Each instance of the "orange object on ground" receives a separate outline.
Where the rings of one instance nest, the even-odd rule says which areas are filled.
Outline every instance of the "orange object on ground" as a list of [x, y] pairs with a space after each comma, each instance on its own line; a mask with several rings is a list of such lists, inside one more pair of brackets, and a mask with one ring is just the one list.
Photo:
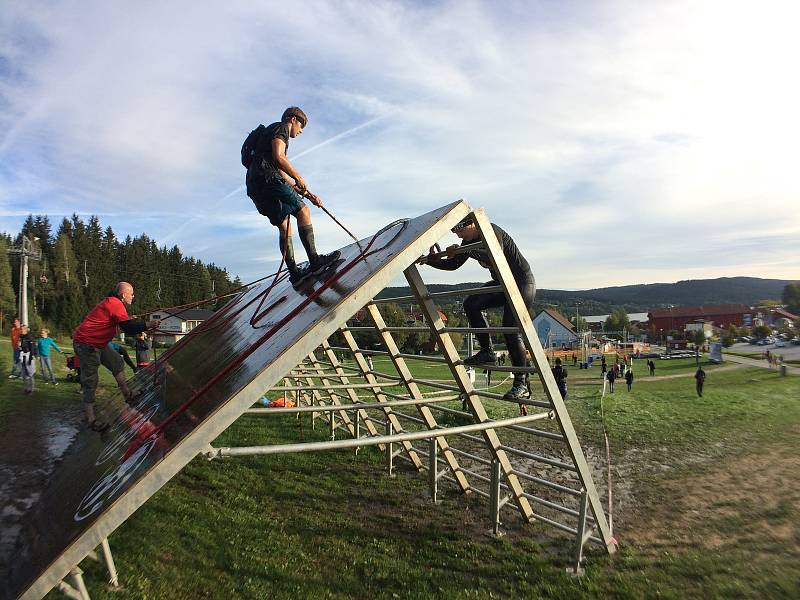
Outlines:
[[288, 408], [295, 407], [295, 402], [290, 399], [284, 398], [277, 399], [270, 402], [268, 406], [270, 408]]

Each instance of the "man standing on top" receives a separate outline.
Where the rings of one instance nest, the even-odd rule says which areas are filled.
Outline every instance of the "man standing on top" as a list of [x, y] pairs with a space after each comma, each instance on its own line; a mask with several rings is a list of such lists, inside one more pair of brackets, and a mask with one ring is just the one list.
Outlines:
[[[524, 302], [529, 311], [532, 307], [536, 291], [535, 281], [529, 264], [523, 256], [510, 236], [496, 224], [492, 225]], [[471, 327], [489, 327], [482, 311], [489, 308], [503, 307], [503, 327], [518, 327], [517, 322], [503, 292], [471, 294], [464, 299], [463, 307]], [[480, 265], [490, 271], [493, 279], [484, 286], [498, 286], [499, 277], [493, 270], [486, 247], [471, 250], [456, 255], [457, 244], [447, 248], [447, 259], [435, 258], [435, 248], [430, 248], [430, 255], [424, 260], [432, 267], [443, 270], [456, 270], [470, 258], [477, 260]], [[487, 333], [476, 333], [481, 348], [479, 352], [463, 361], [465, 365], [496, 364], [496, 356], [492, 345], [491, 336]], [[519, 334], [506, 334], [505, 339], [512, 366], [525, 367], [527, 353]], [[452, 231], [462, 240], [462, 246], [480, 240], [480, 235], [473, 216], [469, 215], [453, 227]], [[525, 385], [525, 373], [514, 373], [513, 387], [504, 395], [504, 399], [517, 400], [528, 398], [530, 394]]]
[[[317, 254], [310, 211], [302, 199], [304, 194], [317, 208], [323, 205], [321, 198], [308, 192], [306, 182], [287, 157], [289, 139], [300, 135], [308, 122], [306, 114], [299, 107], [289, 107], [284, 112], [280, 121], [267, 126], [260, 125], [246, 139], [242, 148], [242, 164], [247, 168], [246, 183], [248, 196], [252, 199], [259, 213], [269, 218], [270, 223], [279, 228], [279, 246], [281, 253], [285, 253], [285, 260], [291, 284], [297, 284], [307, 275], [321, 273], [341, 256], [338, 251], [328, 254]], [[299, 270], [295, 261], [291, 237], [288, 232], [290, 214], [296, 218], [300, 238], [309, 260], [308, 270]]]
[[144, 330], [157, 328], [160, 324], [160, 320], [142, 321], [134, 321], [129, 318], [125, 305], [131, 305], [134, 295], [132, 284], [125, 282], [119, 282], [111, 293], [93, 308], [73, 333], [73, 348], [80, 362], [80, 379], [86, 418], [90, 428], [95, 431], [103, 431], [108, 428], [108, 424], [96, 421], [94, 407], [95, 395], [99, 377], [98, 372], [101, 363], [111, 371], [121, 391], [128, 401], [131, 397], [131, 392], [127, 385], [124, 374], [124, 364], [121, 357], [108, 344], [120, 329], [128, 335], [135, 335]]

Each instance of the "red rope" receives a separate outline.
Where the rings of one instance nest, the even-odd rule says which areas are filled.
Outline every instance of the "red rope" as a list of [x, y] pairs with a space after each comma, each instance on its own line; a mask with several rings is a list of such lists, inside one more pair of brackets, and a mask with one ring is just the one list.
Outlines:
[[[255, 342], [216, 374], [201, 388], [171, 414], [153, 431], [154, 435], [161, 434], [165, 428], [186, 411], [195, 401], [201, 397], [212, 387], [265, 343], [287, 323], [302, 312], [304, 308], [310, 304], [334, 283], [353, 268], [356, 264], [370, 255], [369, 250], [379, 234], [377, 232], [370, 241], [366, 248], [360, 253], [347, 265], [343, 267], [334, 275], [326, 281], [288, 314], [271, 328]], [[269, 289], [276, 285], [274, 280]], [[134, 450], [130, 450], [126, 455]]]

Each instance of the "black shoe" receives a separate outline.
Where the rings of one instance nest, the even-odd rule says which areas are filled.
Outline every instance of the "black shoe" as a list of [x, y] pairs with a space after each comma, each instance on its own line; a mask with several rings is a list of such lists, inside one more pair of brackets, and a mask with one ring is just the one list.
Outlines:
[[97, 432], [104, 432], [109, 429], [110, 425], [107, 423], [95, 419], [95, 420], [91, 422], [88, 426], [90, 430]]
[[524, 385], [519, 385], [515, 384], [509, 391], [504, 394], [503, 398], [506, 400], [513, 400], [517, 401], [522, 400], [526, 400], [530, 398], [530, 395], [527, 389]]
[[310, 265], [309, 270], [316, 275], [328, 269], [333, 263], [339, 259], [341, 255], [340, 251], [337, 250], [328, 254], [320, 254], [310, 260]]
[[298, 285], [311, 275], [311, 269], [307, 268], [299, 268], [293, 269], [289, 271], [289, 278], [290, 284], [294, 286]]
[[495, 352], [491, 350], [483, 350], [483, 349], [474, 355], [463, 360], [463, 365], [473, 365], [488, 364], [495, 365], [497, 364], [497, 360]]

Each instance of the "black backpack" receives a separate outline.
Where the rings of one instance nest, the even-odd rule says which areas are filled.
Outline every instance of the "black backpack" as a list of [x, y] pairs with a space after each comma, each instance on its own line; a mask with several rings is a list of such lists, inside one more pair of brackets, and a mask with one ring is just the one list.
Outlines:
[[241, 162], [244, 167], [249, 169], [254, 160], [259, 154], [260, 143], [262, 136], [266, 131], [266, 127], [261, 123], [257, 128], [250, 132], [243, 144], [241, 150]]

